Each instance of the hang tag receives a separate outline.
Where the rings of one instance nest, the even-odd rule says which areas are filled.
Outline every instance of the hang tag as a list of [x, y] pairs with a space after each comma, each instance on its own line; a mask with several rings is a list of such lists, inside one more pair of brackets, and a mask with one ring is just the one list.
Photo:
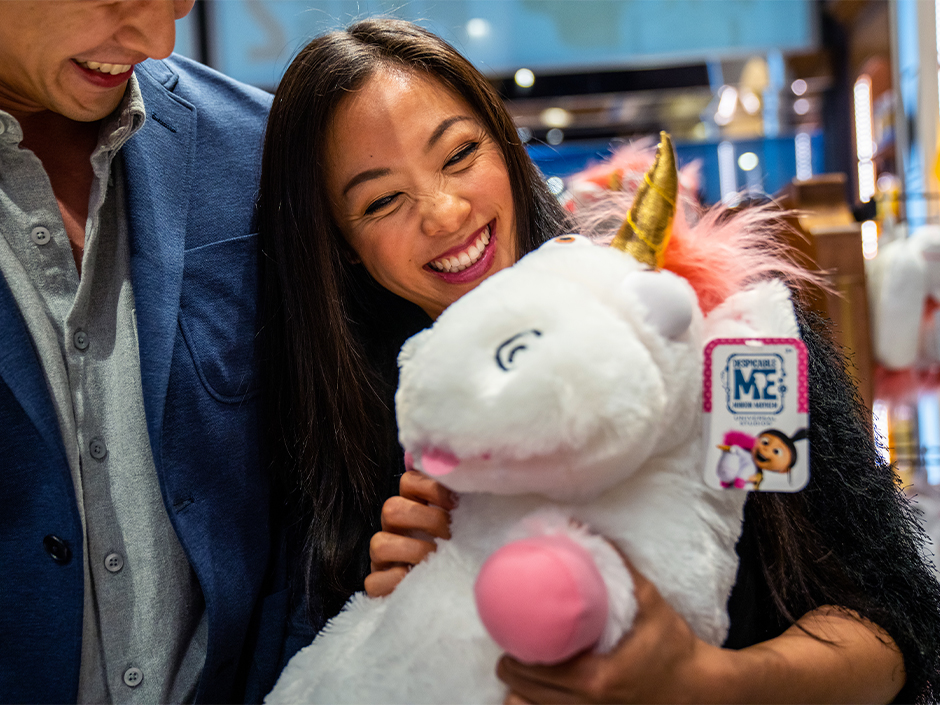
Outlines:
[[805, 487], [809, 479], [809, 445], [807, 434], [809, 420], [808, 357], [805, 345], [797, 338], [736, 338], [712, 340], [705, 349], [703, 390], [704, 430], [706, 440], [705, 483], [714, 489], [796, 492]]

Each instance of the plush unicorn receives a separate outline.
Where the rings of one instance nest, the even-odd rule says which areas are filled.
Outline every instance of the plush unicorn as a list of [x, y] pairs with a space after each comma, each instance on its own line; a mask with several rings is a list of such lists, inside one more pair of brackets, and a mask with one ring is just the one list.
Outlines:
[[[754, 258], [753, 233], [770, 223], [768, 216], [706, 217], [694, 227], [672, 219], [677, 190], [674, 152], [665, 134], [655, 161], [637, 193], [629, 217], [609, 247], [577, 235], [558, 237], [491, 278], [450, 306], [429, 329], [408, 340], [400, 353], [400, 383], [396, 398], [400, 440], [416, 466], [460, 494], [459, 506], [452, 513], [451, 539], [410, 572], [390, 596], [373, 600], [359, 593], [286, 668], [267, 703], [501, 703], [507, 692], [494, 671], [504, 650], [527, 662], [555, 663], [586, 649], [611, 650], [630, 629], [636, 610], [632, 581], [621, 554], [651, 580], [701, 639], [720, 645], [728, 630], [726, 603], [737, 569], [736, 547], [746, 493], [705, 486], [702, 402], [703, 348], [714, 337], [793, 337], [798, 332], [787, 288], [777, 280], [741, 285], [761, 268], [780, 271], [780, 264], [746, 266], [747, 273], [727, 277], [729, 251]], [[667, 269], [670, 231], [675, 249], [696, 253], [685, 270], [709, 272], [697, 285]], [[709, 236], [719, 250], [709, 257], [696, 241]]]

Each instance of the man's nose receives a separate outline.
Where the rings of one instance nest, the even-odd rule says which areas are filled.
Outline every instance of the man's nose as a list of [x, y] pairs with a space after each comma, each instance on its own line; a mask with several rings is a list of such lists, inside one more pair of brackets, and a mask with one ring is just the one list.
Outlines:
[[460, 230], [466, 222], [471, 210], [470, 202], [458, 195], [444, 190], [440, 190], [422, 199], [421, 215], [422, 219], [422, 229], [425, 234], [433, 236], [451, 234]]
[[172, 53], [175, 43], [175, 21], [187, 14], [194, 4], [194, 0], [128, 0], [116, 4], [117, 11], [121, 12], [120, 23], [115, 34], [116, 41], [124, 48], [158, 59], [165, 58]]

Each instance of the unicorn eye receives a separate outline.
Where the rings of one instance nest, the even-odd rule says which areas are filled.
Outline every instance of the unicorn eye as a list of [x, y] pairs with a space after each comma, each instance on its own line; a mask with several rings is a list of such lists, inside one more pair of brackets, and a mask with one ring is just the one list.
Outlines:
[[496, 352], [495, 359], [499, 367], [504, 371], [510, 371], [516, 357], [519, 352], [526, 350], [535, 337], [540, 337], [542, 334], [540, 330], [532, 329], [516, 334], [499, 345]]

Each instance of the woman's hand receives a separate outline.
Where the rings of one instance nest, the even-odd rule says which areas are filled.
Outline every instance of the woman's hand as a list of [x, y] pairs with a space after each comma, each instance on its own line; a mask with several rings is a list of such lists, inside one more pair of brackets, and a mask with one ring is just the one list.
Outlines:
[[655, 586], [626, 562], [634, 581], [638, 610], [632, 630], [611, 653], [606, 654], [586, 653], [556, 666], [527, 666], [505, 655], [499, 663], [497, 673], [512, 691], [506, 703], [585, 703], [590, 702], [609, 703], [706, 702], [707, 698], [701, 689], [720, 672], [723, 661], [722, 649], [711, 646], [696, 637], [684, 620], [661, 596]]
[[411, 568], [436, 549], [435, 538], [450, 539], [450, 512], [457, 504], [456, 496], [441, 484], [409, 467], [402, 477], [400, 483], [400, 495], [388, 499], [383, 506], [381, 517], [382, 530], [374, 535], [370, 543], [371, 573], [365, 578], [365, 588], [368, 596], [375, 597], [390, 594]]
[[[601, 655], [588, 652], [557, 666], [526, 666], [505, 655], [498, 664], [497, 675], [511, 688], [506, 703], [607, 703], [666, 702], [731, 703], [890, 702], [905, 684], [903, 658], [893, 641], [882, 629], [850, 612], [831, 607], [821, 607], [809, 613], [778, 637], [738, 651], [711, 646], [699, 639], [659, 593], [657, 588], [628, 564], [635, 582], [638, 611], [633, 629], [611, 653]], [[824, 640], [812, 638], [801, 626]]]

